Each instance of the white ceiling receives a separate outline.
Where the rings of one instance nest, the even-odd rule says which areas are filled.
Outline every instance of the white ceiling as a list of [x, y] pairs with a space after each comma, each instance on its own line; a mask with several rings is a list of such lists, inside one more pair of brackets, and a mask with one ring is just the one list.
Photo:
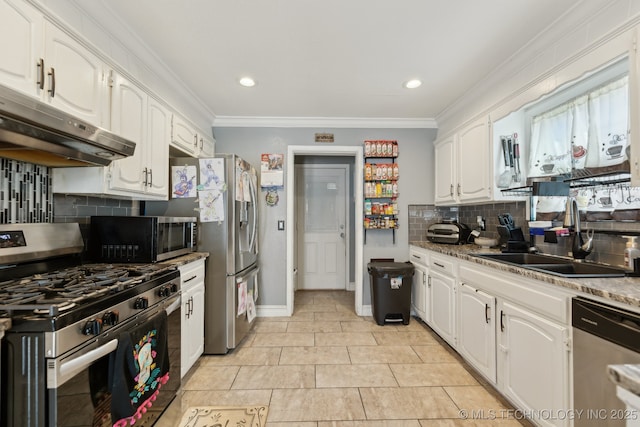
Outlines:
[[[578, 4], [578, 0], [223, 0], [103, 0], [157, 55], [217, 116], [363, 118], [434, 118], [499, 65], [506, 61], [553, 22]], [[243, 88], [236, 82], [243, 75], [251, 75], [258, 82], [254, 88]], [[423, 85], [414, 91], [403, 88], [402, 83], [413, 78], [423, 79]]]

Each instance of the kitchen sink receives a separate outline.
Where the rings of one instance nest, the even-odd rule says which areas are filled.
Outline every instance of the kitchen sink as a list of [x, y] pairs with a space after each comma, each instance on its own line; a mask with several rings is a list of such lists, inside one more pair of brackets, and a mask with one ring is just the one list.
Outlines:
[[523, 265], [546, 264], [565, 264], [572, 261], [558, 257], [540, 254], [526, 253], [492, 253], [490, 254], [475, 254], [477, 257], [490, 259], [511, 264]]
[[626, 273], [625, 269], [600, 264], [583, 261], [576, 261], [564, 258], [553, 256], [540, 254], [520, 253], [502, 253], [498, 254], [475, 254], [476, 257], [488, 259], [512, 265], [516, 265], [531, 270], [563, 277], [576, 278], [620, 277], [624, 277]]

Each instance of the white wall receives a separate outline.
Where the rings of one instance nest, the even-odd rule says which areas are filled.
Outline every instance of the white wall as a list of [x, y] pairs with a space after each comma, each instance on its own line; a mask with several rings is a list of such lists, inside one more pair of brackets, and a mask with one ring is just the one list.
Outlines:
[[[214, 128], [217, 153], [230, 152], [236, 153], [254, 165], [259, 166], [261, 153], [281, 153], [286, 155], [288, 145], [314, 145], [314, 134], [318, 132], [330, 132], [335, 134], [335, 145], [352, 146], [362, 145], [365, 139], [396, 139], [399, 145], [399, 154], [398, 161], [400, 169], [399, 191], [400, 227], [396, 233], [396, 244], [394, 245], [389, 231], [369, 232], [364, 250], [365, 265], [370, 258], [391, 257], [399, 261], [408, 261], [408, 205], [432, 203], [434, 186], [433, 175], [433, 144], [436, 134], [436, 129], [321, 129], [299, 128]], [[261, 283], [260, 305], [275, 306], [284, 306], [286, 302], [286, 233], [277, 229], [277, 221], [286, 219], [287, 202], [286, 191], [279, 192], [279, 202], [277, 206], [269, 207], [264, 200], [265, 192], [261, 192], [259, 209], [261, 216], [259, 238], [260, 247]], [[363, 288], [363, 305], [370, 304], [369, 277], [365, 270]], [[285, 174], [291, 172], [285, 169]]]

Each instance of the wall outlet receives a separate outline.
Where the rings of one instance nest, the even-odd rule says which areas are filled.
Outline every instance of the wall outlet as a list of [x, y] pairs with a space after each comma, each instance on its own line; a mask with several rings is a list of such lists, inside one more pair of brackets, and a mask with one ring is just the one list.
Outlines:
[[279, 231], [283, 231], [285, 228], [285, 221], [283, 220], [278, 220], [277, 223], [277, 228]]

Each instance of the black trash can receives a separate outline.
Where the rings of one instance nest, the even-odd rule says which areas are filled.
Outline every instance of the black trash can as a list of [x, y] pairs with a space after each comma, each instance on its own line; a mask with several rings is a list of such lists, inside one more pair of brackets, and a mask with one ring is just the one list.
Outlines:
[[401, 322], [405, 325], [409, 324], [410, 318], [411, 292], [412, 278], [414, 274], [414, 267], [412, 263], [408, 262], [404, 263], [388, 261], [378, 261], [372, 260], [368, 265], [368, 271], [370, 275], [372, 307], [373, 317], [378, 325], [384, 325], [386, 321], [395, 322]]

